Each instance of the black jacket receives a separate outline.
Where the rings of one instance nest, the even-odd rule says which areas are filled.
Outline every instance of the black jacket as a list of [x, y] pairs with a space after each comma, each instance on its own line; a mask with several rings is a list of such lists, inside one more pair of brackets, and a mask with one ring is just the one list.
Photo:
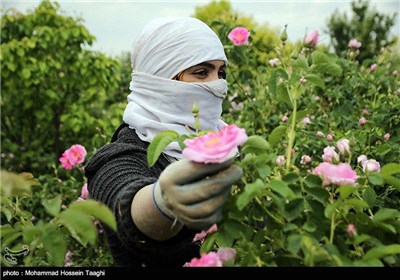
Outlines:
[[147, 149], [148, 143], [141, 140], [137, 135], [134, 130], [129, 128], [127, 124], [122, 124], [116, 131], [110, 143], [101, 148], [89, 159], [85, 172], [88, 182], [89, 197], [104, 203], [113, 211], [117, 222], [117, 233], [103, 225], [106, 234], [108, 245], [116, 266], [148, 267], [161, 266], [171, 266], [182, 267], [185, 262], [189, 262], [193, 257], [199, 257], [199, 245], [192, 242], [194, 236], [197, 232], [188, 229], [184, 227], [178, 235], [168, 241], [156, 241], [142, 234], [135, 226], [132, 220], [130, 212], [132, 199], [138, 190], [147, 185], [155, 182], [161, 173], [170, 162], [162, 155], [154, 166], [149, 167], [147, 161]]

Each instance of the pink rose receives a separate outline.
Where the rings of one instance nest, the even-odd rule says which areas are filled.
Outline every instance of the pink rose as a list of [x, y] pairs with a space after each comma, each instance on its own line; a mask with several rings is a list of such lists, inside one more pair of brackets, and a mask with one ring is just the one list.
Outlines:
[[301, 157], [300, 164], [305, 165], [311, 163], [312, 160], [310, 156], [306, 155], [304, 155]]
[[227, 247], [225, 248], [219, 248], [217, 252], [218, 257], [219, 257], [223, 264], [224, 264], [229, 261], [234, 261], [236, 255], [236, 251], [232, 248]]
[[286, 115], [285, 114], [282, 118], [283, 123], [284, 122], [287, 122], [288, 120], [288, 116]]
[[350, 237], [351, 237], [357, 234], [357, 230], [354, 224], [348, 224], [347, 231], [347, 232], [349, 236]]
[[313, 47], [317, 44], [318, 40], [319, 34], [317, 30], [312, 30], [314, 31], [310, 31], [306, 36], [304, 40], [304, 46], [309, 47]]
[[307, 125], [311, 123], [311, 121], [309, 117], [305, 117], [304, 119], [303, 117], [302, 123], [303, 125]]
[[327, 140], [329, 141], [333, 141], [334, 137], [330, 132], [326, 137]]
[[238, 46], [241, 45], [247, 45], [248, 43], [248, 39], [250, 35], [250, 32], [244, 27], [237, 27], [233, 29], [232, 30], [228, 35], [229, 41], [230, 39], [233, 43], [233, 44]]
[[335, 148], [336, 147], [329, 146], [325, 148], [324, 149], [324, 154], [322, 156], [323, 161], [325, 162], [332, 163], [334, 160], [335, 162], [339, 161], [339, 155], [336, 153]]
[[336, 185], [347, 185], [356, 186], [356, 180], [358, 177], [355, 171], [351, 169], [351, 166], [345, 163], [340, 163], [337, 165], [326, 162], [322, 162], [313, 171], [313, 173], [323, 179], [323, 185], [326, 186], [333, 184]]
[[319, 137], [324, 137], [324, 133], [321, 131], [317, 131], [316, 135]]
[[277, 67], [279, 64], [280, 60], [278, 58], [274, 58], [269, 60], [269, 64], [273, 67]]
[[384, 136], [385, 140], [389, 140], [390, 136], [389, 132], [388, 134], [387, 132]]
[[348, 44], [348, 47], [351, 48], [357, 49], [361, 47], [362, 44], [356, 39], [351, 39]]
[[361, 163], [363, 170], [365, 173], [370, 172], [380, 172], [380, 163], [373, 159], [368, 159], [370, 160], [365, 160], [361, 162]]
[[236, 256], [236, 251], [232, 248], [226, 247], [222, 247], [224, 248], [219, 248], [217, 252], [202, 253], [200, 258], [194, 258], [189, 262], [187, 262], [182, 266], [187, 267], [223, 267], [225, 263], [230, 261], [234, 261], [234, 260]]
[[71, 169], [77, 164], [83, 163], [85, 159], [87, 153], [86, 149], [82, 145], [76, 144], [74, 145], [73, 145], [63, 153], [59, 160], [64, 168], [68, 170]]
[[84, 199], [87, 199], [88, 195], [87, 183], [85, 183], [82, 187], [81, 191], [81, 195], [80, 197]]
[[194, 258], [189, 262], [184, 265], [186, 267], [222, 267], [223, 265], [222, 261], [216, 252], [210, 252], [208, 253], [202, 253], [200, 258]]
[[349, 154], [350, 154], [350, 147], [349, 142], [351, 142], [347, 139], [340, 139], [336, 144], [340, 154], [344, 155]]
[[238, 150], [237, 146], [245, 143], [248, 137], [244, 129], [240, 128], [233, 124], [232, 125], [224, 126], [219, 132], [213, 132], [191, 139], [187, 139], [184, 141], [185, 147], [182, 152], [184, 156], [191, 161], [205, 163], [221, 163], [232, 158], [237, 154]]
[[362, 116], [359, 120], [359, 123], [361, 126], [365, 125], [366, 121], [367, 120], [363, 117]]
[[377, 68], [377, 64], [372, 64], [370, 67], [370, 71], [372, 72], [376, 70]]
[[361, 155], [357, 158], [357, 162], [361, 164], [362, 164], [362, 162], [367, 160], [367, 156], [365, 155]]

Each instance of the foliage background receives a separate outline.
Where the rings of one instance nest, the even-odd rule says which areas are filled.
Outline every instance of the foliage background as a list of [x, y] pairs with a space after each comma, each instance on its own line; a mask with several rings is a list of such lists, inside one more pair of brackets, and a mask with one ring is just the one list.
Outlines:
[[[2, 196], [2, 253], [7, 246], [17, 249], [28, 240], [27, 227], [38, 226], [40, 221], [49, 222], [55, 217], [47, 205], [59, 205], [57, 210], [64, 209], [78, 198], [85, 179], [79, 169], [68, 171], [61, 168], [58, 159], [64, 150], [77, 142], [88, 149], [88, 158], [98, 148], [108, 143], [114, 130], [120, 123], [127, 96], [131, 70], [129, 54], [124, 53], [113, 59], [100, 52], [89, 49], [95, 39], [85, 27], [81, 19], [63, 15], [57, 2], [44, 1], [31, 13], [23, 14], [16, 11], [6, 11], [1, 19], [1, 169], [15, 173], [27, 172], [32, 174], [36, 181], [29, 181], [30, 192], [18, 191], [9, 197]], [[353, 141], [355, 154], [364, 154], [379, 161], [381, 165], [400, 162], [400, 121], [399, 78], [391, 73], [399, 70], [400, 54], [396, 37], [390, 38], [388, 33], [397, 15], [382, 15], [370, 9], [367, 1], [352, 2], [353, 17], [332, 15], [328, 24], [328, 33], [332, 41], [330, 45], [318, 45], [317, 50], [329, 54], [330, 60], [342, 69], [339, 75], [322, 74], [322, 83], [318, 80], [306, 89], [298, 101], [300, 116], [312, 118], [311, 125], [297, 129], [293, 162], [298, 162], [304, 153], [318, 159], [323, 147], [332, 144], [327, 139], [316, 136], [316, 130], [334, 134], [335, 140], [346, 137]], [[274, 162], [276, 155], [284, 154], [288, 142], [275, 140], [277, 135], [284, 137], [276, 128], [283, 126], [282, 117], [290, 114], [291, 108], [274, 87], [275, 69], [269, 63], [270, 59], [280, 56], [282, 63], [296, 55], [303, 42], [293, 42], [288, 38], [283, 49], [280, 35], [266, 25], [260, 26], [250, 18], [240, 16], [226, 0], [197, 7], [193, 15], [207, 23], [217, 32], [223, 43], [230, 63], [228, 69], [229, 96], [224, 102], [224, 120], [246, 129], [248, 135], [257, 135], [269, 141], [273, 150], [260, 158], [257, 166], [246, 166], [246, 181], [270, 174], [278, 168]], [[73, 253], [72, 266], [109, 266], [112, 262], [100, 228], [94, 240], [84, 242], [65, 232], [66, 246]], [[250, 44], [246, 46], [233, 46], [226, 36], [235, 26], [246, 26], [251, 32]], [[379, 205], [398, 210], [400, 203], [399, 193], [378, 189], [377, 194]], [[35, 258], [24, 259], [24, 265], [59, 265], [60, 256], [48, 255], [39, 250]], [[347, 46], [348, 40], [355, 37], [364, 44], [358, 56], [350, 55]], [[367, 125], [361, 129], [357, 122], [362, 115], [368, 119]], [[369, 69], [374, 62], [379, 66], [373, 74]], [[382, 136], [390, 132], [390, 139], [386, 142]], [[2, 191], [5, 184], [3, 179], [8, 177], [2, 173]], [[5, 226], [12, 226], [15, 231], [7, 231]], [[394, 237], [398, 242], [398, 227]], [[355, 20], [365, 24], [354, 24]]]

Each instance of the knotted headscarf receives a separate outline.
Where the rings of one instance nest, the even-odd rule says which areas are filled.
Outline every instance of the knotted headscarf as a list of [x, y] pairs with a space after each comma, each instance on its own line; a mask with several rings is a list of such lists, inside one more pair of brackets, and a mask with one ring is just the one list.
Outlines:
[[[130, 127], [135, 130], [140, 139], [150, 143], [156, 135], [165, 130], [173, 130], [181, 134], [189, 134], [188, 127], [193, 129], [195, 121], [192, 111], [193, 103], [197, 104], [199, 108], [199, 114], [200, 130], [219, 130], [222, 126], [226, 125], [220, 118], [222, 111], [222, 102], [227, 92], [226, 80], [220, 79], [210, 82], [198, 83], [189, 83], [173, 80], [176, 75], [182, 71], [203, 62], [213, 60], [223, 60], [227, 65], [227, 59], [221, 42], [213, 30], [203, 22], [195, 18], [187, 17], [165, 17], [155, 19], [148, 23], [137, 37], [133, 44], [131, 53], [132, 69], [132, 79], [130, 85], [131, 92], [128, 96], [128, 104], [124, 112], [123, 119]], [[174, 142], [165, 149], [164, 153], [179, 160], [182, 156], [178, 143]]]

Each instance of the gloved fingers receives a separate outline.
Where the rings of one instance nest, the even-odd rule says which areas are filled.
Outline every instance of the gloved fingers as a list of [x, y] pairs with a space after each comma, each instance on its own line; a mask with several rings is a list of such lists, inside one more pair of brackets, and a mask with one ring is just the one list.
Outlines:
[[211, 197], [215, 196], [229, 189], [236, 182], [241, 178], [242, 173], [242, 169], [237, 166], [232, 166], [212, 176], [204, 178], [204, 179], [191, 184], [187, 184], [183, 186], [175, 186], [179, 189], [174, 196], [176, 200], [183, 204], [195, 204], [207, 200]]
[[212, 225], [217, 223], [221, 221], [222, 217], [222, 208], [218, 208], [212, 215], [198, 219], [194, 219], [186, 216], [178, 217], [179, 221], [184, 224], [188, 227], [192, 229], [199, 230], [205, 230], [211, 227]]
[[230, 188], [226, 187], [225, 191], [215, 196], [203, 201], [193, 204], [186, 204], [178, 203], [174, 205], [169, 205], [172, 213], [177, 217], [183, 217], [187, 220], [192, 219], [202, 219], [206, 217], [212, 216], [217, 210], [223, 206], [230, 192]]
[[212, 175], [229, 167], [233, 163], [233, 159], [228, 160], [222, 163], [218, 163], [206, 164], [193, 162], [187, 159], [183, 159], [169, 165], [161, 174], [160, 179], [161, 184], [166, 185], [170, 185], [175, 184], [182, 185], [197, 181], [207, 176]]

